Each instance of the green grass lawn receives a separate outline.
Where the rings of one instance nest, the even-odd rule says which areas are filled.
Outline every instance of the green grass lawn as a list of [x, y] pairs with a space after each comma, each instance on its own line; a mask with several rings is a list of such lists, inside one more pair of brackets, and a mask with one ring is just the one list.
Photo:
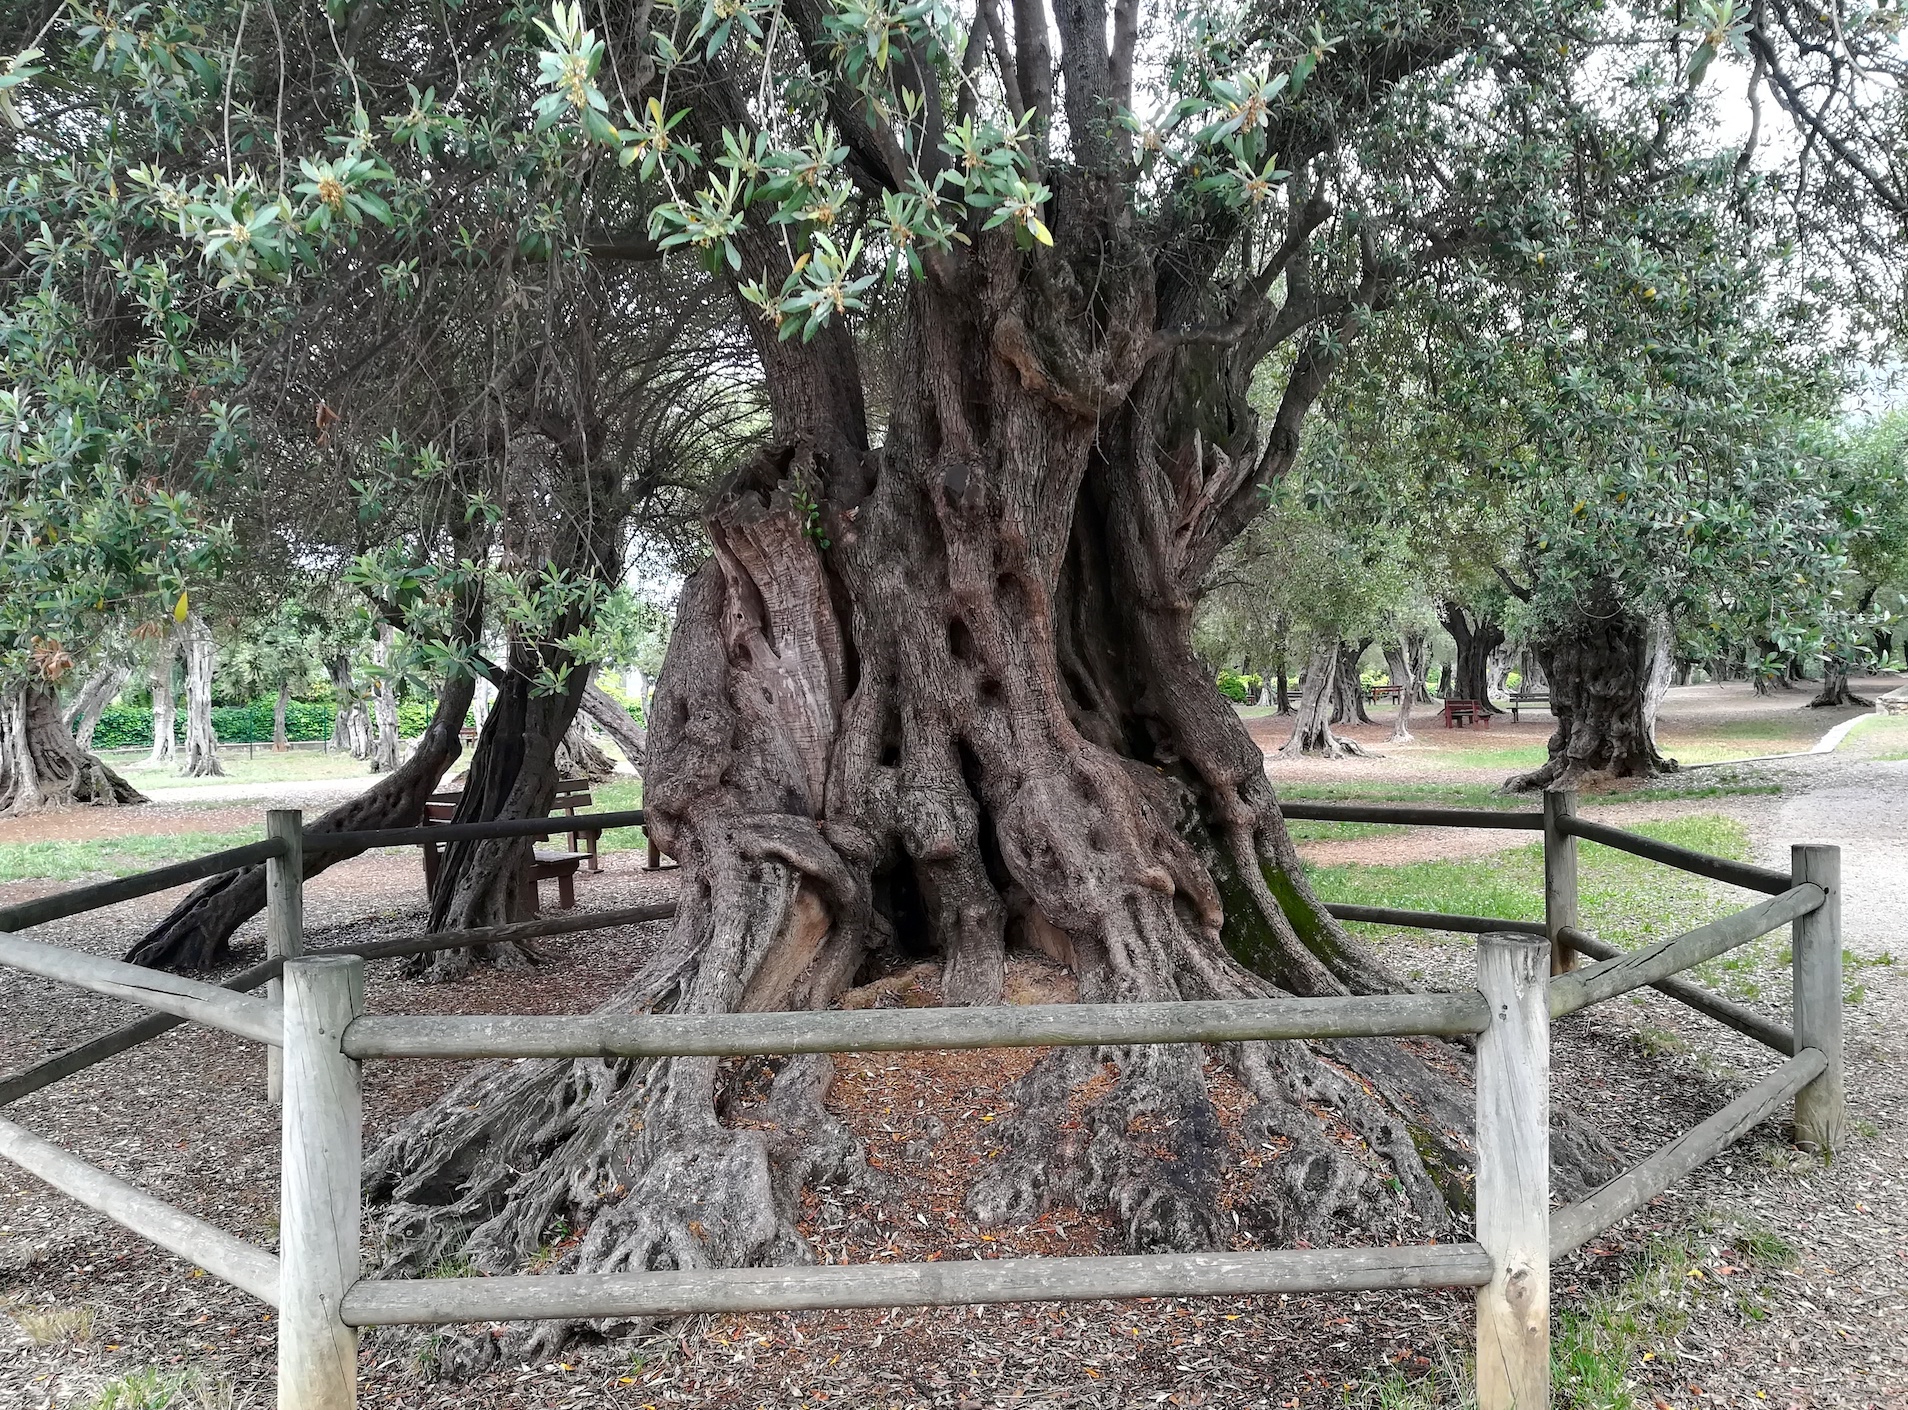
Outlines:
[[224, 775], [209, 777], [182, 777], [174, 764], [154, 769], [144, 768], [142, 757], [108, 756], [106, 762], [142, 792], [151, 793], [172, 789], [225, 784], [263, 784], [338, 779], [368, 779], [367, 764], [344, 753], [330, 754], [315, 750], [296, 750], [276, 754], [267, 747], [257, 748], [249, 759], [243, 748], [221, 750], [219, 756]]
[[[1461, 860], [1417, 862], [1395, 866], [1342, 865], [1310, 868], [1311, 881], [1322, 899], [1335, 902], [1535, 921], [1543, 919], [1543, 864], [1541, 843], [1534, 842], [1495, 855]], [[1628, 945], [1688, 929], [1725, 910], [1711, 882], [1594, 843], [1579, 844], [1580, 908], [1586, 926], [1614, 943]], [[1638, 825], [1636, 832], [1716, 855], [1739, 859], [1747, 855], [1747, 833], [1738, 821], [1714, 814]], [[1389, 933], [1391, 928], [1373, 926], [1367, 933]]]
[[126, 876], [261, 840], [262, 830], [252, 829], [242, 832], [193, 832], [66, 841], [41, 841], [0, 845], [0, 882], [35, 879], [72, 881]]

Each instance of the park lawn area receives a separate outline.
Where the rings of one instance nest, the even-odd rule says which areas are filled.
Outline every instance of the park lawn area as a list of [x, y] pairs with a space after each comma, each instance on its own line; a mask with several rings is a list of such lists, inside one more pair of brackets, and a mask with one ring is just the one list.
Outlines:
[[[642, 783], [640, 778], [619, 776], [609, 782], [593, 786], [591, 790], [593, 802], [590, 812], [615, 812], [642, 808]], [[647, 837], [640, 826], [606, 830], [598, 842], [600, 852], [644, 849]]]
[[1877, 761], [1897, 761], [1908, 759], [1908, 716], [1887, 716], [1877, 715], [1861, 721], [1843, 740], [1838, 752], [1846, 752]]
[[295, 750], [277, 753], [263, 746], [248, 757], [243, 747], [221, 749], [219, 758], [225, 774], [211, 777], [181, 777], [175, 764], [148, 769], [142, 765], [126, 765], [109, 756], [105, 762], [141, 792], [150, 793], [172, 789], [224, 784], [259, 784], [369, 778], [367, 764], [346, 753], [329, 753], [317, 750]]
[[[1349, 864], [1309, 868], [1316, 893], [1325, 901], [1534, 921], [1543, 919], [1543, 861], [1540, 841], [1470, 860], [1416, 862], [1394, 866]], [[1580, 906], [1586, 926], [1614, 944], [1629, 946], [1688, 929], [1726, 911], [1714, 883], [1638, 857], [1588, 842], [1579, 844]], [[1720, 815], [1702, 815], [1637, 825], [1635, 832], [1719, 856], [1740, 859], [1747, 855], [1747, 833], [1740, 822]], [[1358, 926], [1371, 935], [1399, 933], [1391, 926]]]
[[37, 841], [0, 845], [0, 882], [31, 880], [75, 880], [122, 877], [259, 841], [262, 833], [255, 827], [242, 832], [188, 832], [117, 836], [79, 840]]

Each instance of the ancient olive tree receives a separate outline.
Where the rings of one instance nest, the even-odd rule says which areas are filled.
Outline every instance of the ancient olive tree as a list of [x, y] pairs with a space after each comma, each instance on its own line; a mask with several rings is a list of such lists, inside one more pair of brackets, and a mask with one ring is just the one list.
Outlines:
[[[573, 134], [581, 160], [621, 163], [658, 247], [698, 254], [749, 308], [772, 434], [725, 478], [706, 520], [714, 555], [687, 584], [650, 722], [646, 800], [654, 836], [682, 863], [681, 908], [669, 943], [618, 1004], [689, 1012], [824, 1007], [908, 946], [938, 954], [947, 1003], [997, 1003], [1010, 949], [1047, 954], [1094, 1000], [1368, 992], [1398, 983], [1311, 895], [1254, 747], [1191, 648], [1199, 586], [1297, 456], [1302, 424], [1362, 325], [1430, 266], [1545, 231], [1558, 214], [1548, 188], [1591, 119], [1566, 97], [1595, 23], [1528, 7], [1203, 6], [1148, 17], [1137, 4], [980, 4], [971, 15], [871, 0], [754, 0], [732, 8], [613, 9], [595, 29], [567, 5], [545, 26], [536, 121]], [[557, 1216], [586, 1231], [565, 1266], [650, 1268], [802, 1258], [795, 1193], [810, 1178], [857, 1179], [861, 1155], [825, 1106], [829, 1063], [792, 1062], [754, 1106], [714, 1060], [522, 1065], [476, 1077], [389, 1142], [373, 1163], [394, 1266], [519, 1267]], [[1441, 1056], [1389, 1043], [1247, 1046], [1219, 1055], [1254, 1097], [1250, 1131], [1282, 1149], [1238, 1204], [1272, 1240], [1315, 1237], [1336, 1221], [1450, 1228], [1467, 1164], [1464, 1104]], [[1231, 1236], [1218, 1199], [1228, 1160], [1199, 1052], [1052, 1053], [1019, 1085], [999, 1156], [968, 1196], [982, 1218], [1016, 1221], [1058, 1201], [1113, 1208], [1134, 1248], [1210, 1246]], [[532, 1354], [519, 1339], [482, 1339], [440, 1357]], [[1585, 1170], [1584, 1148], [1561, 1138], [1565, 1188]], [[1357, 1152], [1326, 1134], [1333, 1121], [1359, 1134]]]
[[1382, 485], [1394, 513], [1470, 550], [1514, 603], [1509, 619], [1545, 670], [1557, 723], [1546, 765], [1510, 782], [1523, 788], [1569, 785], [1586, 776], [1646, 776], [1675, 766], [1655, 746], [1655, 710], [1670, 679], [1672, 644], [1698, 656], [1785, 626], [1818, 636], [1837, 619], [1851, 526], [1834, 501], [1838, 477], [1819, 419], [1831, 409], [1838, 384], [1822, 304], [1810, 297], [1805, 266], [1785, 252], [1767, 199], [1739, 186], [1730, 163], [1708, 163], [1660, 185], [1647, 203], [1625, 201], [1628, 230], [1579, 229], [1568, 238], [1509, 251], [1399, 310], [1384, 346], [1371, 339], [1355, 376], [1389, 401], [1348, 403], [1360, 465]]

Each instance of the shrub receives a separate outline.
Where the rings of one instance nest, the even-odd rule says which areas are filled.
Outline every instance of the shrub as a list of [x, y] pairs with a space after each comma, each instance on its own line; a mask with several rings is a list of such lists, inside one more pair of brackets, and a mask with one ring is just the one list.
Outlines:
[[1228, 668], [1221, 671], [1217, 678], [1217, 686], [1222, 695], [1236, 703], [1246, 703], [1259, 693], [1264, 677], [1254, 674], [1241, 674]]
[[[275, 697], [261, 697], [241, 705], [213, 707], [212, 718], [215, 735], [222, 744], [251, 743], [269, 744], [273, 737]], [[94, 748], [150, 747], [153, 736], [153, 712], [149, 706], [114, 705], [103, 712], [94, 736]], [[327, 703], [291, 700], [287, 710], [287, 735], [291, 741], [319, 741], [331, 737], [335, 710]], [[184, 740], [184, 710], [181, 704], [174, 716], [175, 740]]]

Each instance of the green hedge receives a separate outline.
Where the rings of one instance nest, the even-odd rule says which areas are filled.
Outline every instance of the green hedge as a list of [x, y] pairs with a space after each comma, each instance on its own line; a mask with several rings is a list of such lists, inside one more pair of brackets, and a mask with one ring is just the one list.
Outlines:
[[[274, 697], [262, 697], [242, 705], [212, 707], [213, 730], [221, 743], [270, 743], [273, 737]], [[94, 748], [151, 747], [153, 737], [153, 713], [149, 706], [113, 706], [104, 711], [94, 734]], [[287, 734], [291, 741], [317, 741], [330, 739], [335, 711], [330, 704], [292, 700], [287, 708]], [[174, 715], [175, 740], [183, 741], [185, 724], [182, 707]]]

